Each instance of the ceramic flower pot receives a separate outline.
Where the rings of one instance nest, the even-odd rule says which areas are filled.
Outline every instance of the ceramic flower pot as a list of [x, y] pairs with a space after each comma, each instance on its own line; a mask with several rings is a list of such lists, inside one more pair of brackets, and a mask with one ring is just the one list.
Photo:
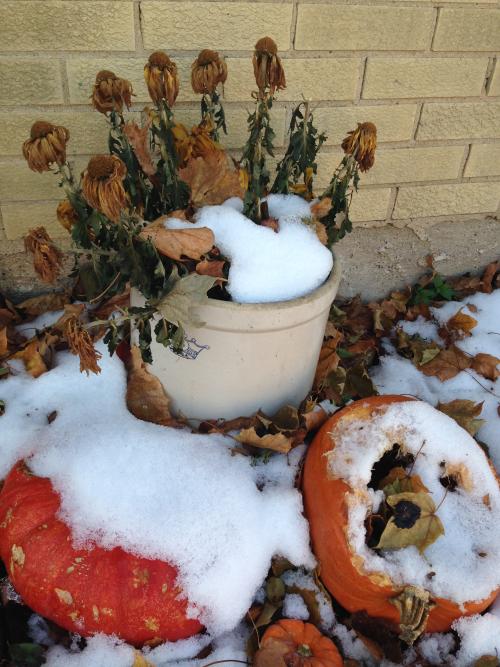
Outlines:
[[[311, 389], [330, 308], [336, 295], [341, 275], [339, 261], [335, 258], [334, 267], [325, 283], [309, 295], [287, 301], [258, 304], [242, 304], [211, 299], [195, 311], [204, 325], [187, 329], [185, 350], [180, 354], [153, 341], [151, 347], [153, 362], [150, 369], [160, 380], [172, 400], [172, 411], [193, 420], [231, 418], [250, 415], [260, 409], [270, 415], [285, 404], [298, 406]], [[144, 303], [144, 297], [132, 289], [131, 302], [135, 307]]]

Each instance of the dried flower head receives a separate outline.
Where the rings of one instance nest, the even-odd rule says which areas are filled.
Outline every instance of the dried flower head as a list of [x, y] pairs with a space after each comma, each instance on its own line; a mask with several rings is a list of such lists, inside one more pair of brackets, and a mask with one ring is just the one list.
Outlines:
[[28, 235], [24, 239], [25, 249], [33, 254], [34, 258], [34, 266], [35, 270], [43, 282], [52, 283], [56, 280], [59, 275], [62, 265], [62, 254], [54, 244], [44, 227], [39, 227], [29, 231]]
[[201, 51], [193, 63], [191, 69], [191, 81], [193, 92], [200, 94], [212, 94], [216, 89], [219, 83], [224, 84], [227, 78], [227, 65], [217, 52], [207, 49]]
[[112, 71], [102, 70], [97, 74], [91, 98], [92, 104], [97, 111], [104, 114], [113, 111], [122, 112], [124, 105], [128, 108], [131, 106], [132, 86], [128, 80], [118, 77]]
[[163, 98], [171, 108], [175, 102], [179, 91], [179, 81], [176, 64], [162, 51], [156, 51], [150, 55], [147, 63], [144, 68], [144, 74], [147, 87], [152, 101], [158, 106]]
[[23, 143], [23, 154], [28, 163], [28, 165], [33, 171], [40, 172], [49, 171], [51, 164], [63, 165], [66, 161], [66, 145], [70, 135], [68, 130], [62, 126], [57, 126], [45, 121], [36, 121], [31, 128], [30, 138]]
[[91, 338], [87, 330], [82, 327], [80, 321], [76, 316], [71, 316], [66, 322], [64, 328], [64, 337], [68, 344], [70, 351], [75, 355], [79, 356], [80, 360], [80, 372], [86, 372], [87, 376], [91, 372], [97, 374], [101, 372], [98, 362], [102, 355], [95, 349]]
[[58, 204], [56, 212], [57, 218], [59, 223], [70, 233], [73, 226], [79, 219], [78, 215], [76, 211], [70, 202], [66, 198]]
[[277, 44], [269, 37], [265, 37], [256, 42], [253, 60], [254, 73], [257, 85], [262, 95], [268, 88], [272, 96], [276, 90], [283, 90], [286, 86], [286, 80], [284, 70], [280, 59], [277, 53]]
[[126, 173], [126, 166], [116, 155], [99, 155], [92, 158], [89, 162], [87, 168], [83, 174], [81, 183], [83, 195], [89, 205], [98, 210], [114, 222], [118, 222], [122, 210], [128, 206], [128, 199], [123, 184]]
[[349, 132], [342, 143], [342, 148], [346, 154], [352, 155], [358, 163], [361, 171], [366, 172], [373, 166], [375, 159], [375, 151], [377, 143], [377, 133], [376, 126], [372, 123], [367, 122], [363, 123], [358, 123], [357, 129]]
[[210, 134], [213, 128], [212, 122], [208, 119], [198, 125], [192, 128], [191, 133], [183, 124], [176, 124], [172, 129], [173, 134], [180, 167], [185, 167], [191, 158], [204, 157], [213, 152], [220, 150], [220, 146], [211, 138]]

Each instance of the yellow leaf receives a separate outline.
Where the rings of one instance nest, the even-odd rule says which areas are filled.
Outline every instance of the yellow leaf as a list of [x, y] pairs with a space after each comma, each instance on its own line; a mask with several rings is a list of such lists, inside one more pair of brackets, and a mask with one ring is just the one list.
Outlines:
[[266, 449], [283, 453], [287, 453], [290, 451], [293, 441], [282, 433], [272, 434], [267, 434], [263, 436], [259, 436], [256, 431], [254, 426], [247, 429], [243, 429], [239, 434], [235, 436], [235, 439], [244, 444], [264, 449]]
[[481, 419], [476, 419], [481, 413], [484, 402], [476, 403], [474, 401], [463, 399], [456, 399], [447, 403], [438, 402], [437, 409], [455, 420], [460, 426], [466, 430], [473, 436], [474, 436], [485, 421]]

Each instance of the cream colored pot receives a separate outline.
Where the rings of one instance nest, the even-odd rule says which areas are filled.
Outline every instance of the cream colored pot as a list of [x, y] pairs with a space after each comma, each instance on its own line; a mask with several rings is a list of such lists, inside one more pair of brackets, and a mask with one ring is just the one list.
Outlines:
[[[250, 415], [261, 409], [267, 414], [272, 414], [285, 404], [298, 406], [311, 389], [330, 307], [336, 295], [340, 279], [340, 263], [336, 258], [331, 275], [323, 285], [309, 295], [288, 301], [259, 304], [243, 304], [213, 300], [197, 309], [196, 313], [205, 324], [199, 328], [190, 328], [186, 333], [186, 347], [181, 356], [154, 341], [151, 346], [153, 361], [149, 370], [158, 377], [172, 400], [171, 409], [176, 415], [180, 413], [193, 420], [231, 418]], [[131, 299], [132, 305], [143, 305], [144, 299], [136, 290], [132, 290]]]

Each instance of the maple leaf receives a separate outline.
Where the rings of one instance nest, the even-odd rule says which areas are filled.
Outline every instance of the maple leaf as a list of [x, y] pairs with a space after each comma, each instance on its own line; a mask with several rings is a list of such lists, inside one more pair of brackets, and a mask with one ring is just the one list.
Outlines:
[[321, 349], [313, 385], [313, 389], [316, 391], [322, 387], [330, 373], [336, 370], [340, 361], [340, 357], [337, 353], [337, 348], [339, 343], [342, 338], [342, 333], [335, 329], [330, 329], [332, 336], [324, 341]]
[[214, 277], [198, 275], [194, 273], [176, 281], [172, 289], [157, 305], [157, 309], [165, 319], [174, 324], [182, 325], [185, 328], [191, 326], [202, 326], [204, 323], [199, 317], [196, 312], [197, 307], [203, 305], [208, 299], [207, 294], [208, 290], [212, 287], [215, 281]]
[[484, 353], [478, 353], [472, 360], [472, 369], [487, 379], [494, 381], [500, 376], [500, 372], [497, 367], [500, 363], [500, 359], [492, 355]]
[[147, 176], [154, 176], [156, 172], [156, 168], [153, 163], [149, 149], [149, 130], [151, 122], [149, 119], [142, 128], [132, 121], [125, 123], [123, 130], [133, 150], [142, 169]]
[[239, 175], [232, 165], [227, 155], [222, 151], [214, 151], [205, 156], [191, 159], [185, 168], [179, 170], [179, 177], [191, 187], [191, 201], [195, 208], [199, 208], [205, 205], [216, 205], [222, 203], [231, 197], [243, 197], [244, 193], [240, 183]]
[[197, 227], [178, 229], [168, 229], [164, 227], [164, 223], [167, 217], [163, 216], [146, 227], [141, 233], [141, 237], [150, 239], [160, 253], [174, 260], [179, 261], [183, 256], [191, 259], [198, 260], [212, 249], [215, 243], [215, 238], [212, 230], [206, 227]]
[[148, 372], [142, 359], [140, 349], [136, 346], [132, 346], [127, 365], [128, 377], [126, 395], [126, 401], [129, 411], [138, 419], [162, 425], [168, 425], [172, 420], [170, 409], [170, 400], [158, 378], [154, 375]]
[[247, 429], [243, 429], [239, 434], [235, 436], [235, 439], [241, 443], [263, 449], [266, 449], [283, 453], [288, 453], [292, 447], [292, 439], [281, 432], [275, 434], [267, 433], [265, 435], [261, 436], [257, 434], [255, 427], [252, 427]]
[[459, 425], [470, 433], [473, 437], [483, 424], [484, 420], [476, 418], [482, 413], [483, 402], [477, 403], [473, 401], [464, 399], [455, 399], [450, 402], [444, 403], [438, 402], [437, 409], [455, 420]]
[[478, 323], [476, 319], [469, 315], [463, 312], [463, 307], [457, 313], [446, 322], [445, 326], [440, 328], [439, 333], [442, 338], [449, 342], [455, 341], [471, 335], [471, 331]]
[[453, 378], [460, 372], [471, 367], [472, 359], [456, 346], [452, 345], [449, 349], [442, 350], [430, 361], [419, 367], [425, 375], [437, 377], [443, 382]]
[[415, 545], [421, 553], [445, 532], [440, 519], [435, 513], [436, 507], [430, 495], [424, 492], [405, 492], [388, 496], [385, 502], [393, 508], [394, 514], [389, 520], [381, 536], [376, 548], [392, 550]]

